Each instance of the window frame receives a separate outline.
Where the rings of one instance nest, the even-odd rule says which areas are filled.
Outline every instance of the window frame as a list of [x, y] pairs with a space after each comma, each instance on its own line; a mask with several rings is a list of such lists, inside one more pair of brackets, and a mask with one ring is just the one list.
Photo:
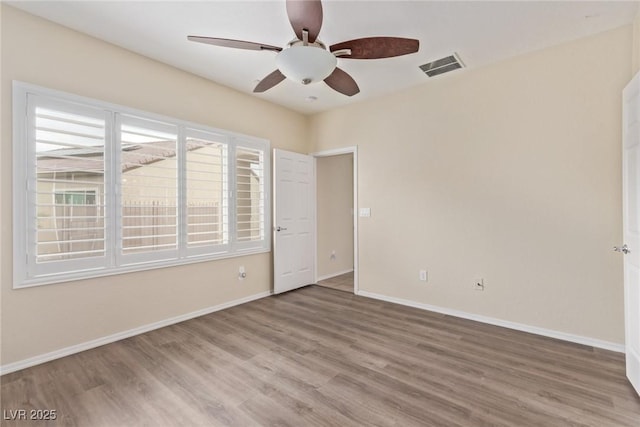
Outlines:
[[[13, 288], [16, 289], [181, 265], [270, 252], [272, 235], [271, 216], [271, 185], [270, 142], [266, 139], [250, 136], [81, 96], [13, 80], [13, 172]], [[35, 204], [37, 169], [35, 147], [30, 133], [35, 129], [35, 116], [28, 113], [30, 95], [63, 104], [75, 104], [79, 109], [104, 110], [105, 115], [104, 192], [102, 201], [105, 205], [105, 256], [96, 257], [83, 264], [77, 259], [37, 263], [34, 250], [37, 237], [37, 227], [33, 227], [29, 216]], [[122, 235], [120, 203], [121, 183], [119, 117], [127, 115], [176, 125], [178, 132], [176, 156], [177, 160], [177, 251], [169, 258], [141, 257], [137, 260], [124, 262], [120, 248]], [[226, 147], [226, 165], [224, 171], [227, 187], [226, 208], [228, 240], [227, 244], [204, 246], [196, 249], [188, 247], [186, 203], [187, 199], [186, 139], [195, 133], [218, 136]], [[248, 147], [263, 151], [264, 239], [252, 242], [238, 242], [236, 235], [236, 168], [235, 159], [236, 147]]]

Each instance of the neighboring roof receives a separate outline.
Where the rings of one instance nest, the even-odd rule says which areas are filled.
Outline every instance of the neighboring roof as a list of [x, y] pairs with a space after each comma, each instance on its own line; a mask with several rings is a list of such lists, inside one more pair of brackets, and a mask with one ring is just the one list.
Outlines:
[[[72, 148], [48, 151], [46, 156], [39, 157], [37, 163], [39, 173], [62, 172], [104, 173], [104, 153], [102, 148], [87, 147], [85, 148]], [[136, 168], [176, 156], [176, 141], [158, 141], [156, 142], [124, 146], [121, 152], [122, 171], [125, 172]], [[187, 151], [192, 151], [208, 145], [201, 143], [187, 142]]]

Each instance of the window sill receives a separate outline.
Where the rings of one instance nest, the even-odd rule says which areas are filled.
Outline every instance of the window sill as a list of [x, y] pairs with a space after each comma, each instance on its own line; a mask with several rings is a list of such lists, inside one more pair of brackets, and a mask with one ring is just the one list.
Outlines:
[[233, 253], [227, 253], [186, 258], [181, 259], [157, 262], [149, 262], [108, 269], [96, 269], [48, 275], [20, 280], [14, 279], [13, 289], [17, 290], [26, 288], [97, 278], [151, 270], [162, 268], [167, 268], [225, 259], [241, 257], [258, 254], [271, 253], [271, 249], [257, 248], [255, 249], [240, 250]]

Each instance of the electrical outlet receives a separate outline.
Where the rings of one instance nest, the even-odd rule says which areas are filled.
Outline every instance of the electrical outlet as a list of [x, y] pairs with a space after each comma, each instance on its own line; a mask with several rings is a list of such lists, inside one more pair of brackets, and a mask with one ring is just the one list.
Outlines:
[[246, 277], [246, 271], [244, 266], [240, 266], [239, 268], [238, 279], [241, 280], [245, 279]]
[[483, 278], [476, 278], [474, 281], [474, 289], [480, 291], [484, 291], [485, 286]]
[[428, 279], [428, 275], [427, 270], [420, 270], [419, 273], [419, 280], [421, 281], [425, 281], [425, 283]]
[[333, 249], [330, 256], [330, 260], [335, 260], [336, 258], [336, 251], [334, 250]]

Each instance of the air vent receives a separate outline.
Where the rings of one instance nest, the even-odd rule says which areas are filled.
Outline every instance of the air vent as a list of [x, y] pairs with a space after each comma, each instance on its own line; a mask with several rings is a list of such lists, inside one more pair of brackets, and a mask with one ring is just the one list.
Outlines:
[[458, 69], [463, 68], [464, 64], [456, 53], [455, 54], [421, 65], [420, 68], [421, 70], [430, 77], [431, 77]]

